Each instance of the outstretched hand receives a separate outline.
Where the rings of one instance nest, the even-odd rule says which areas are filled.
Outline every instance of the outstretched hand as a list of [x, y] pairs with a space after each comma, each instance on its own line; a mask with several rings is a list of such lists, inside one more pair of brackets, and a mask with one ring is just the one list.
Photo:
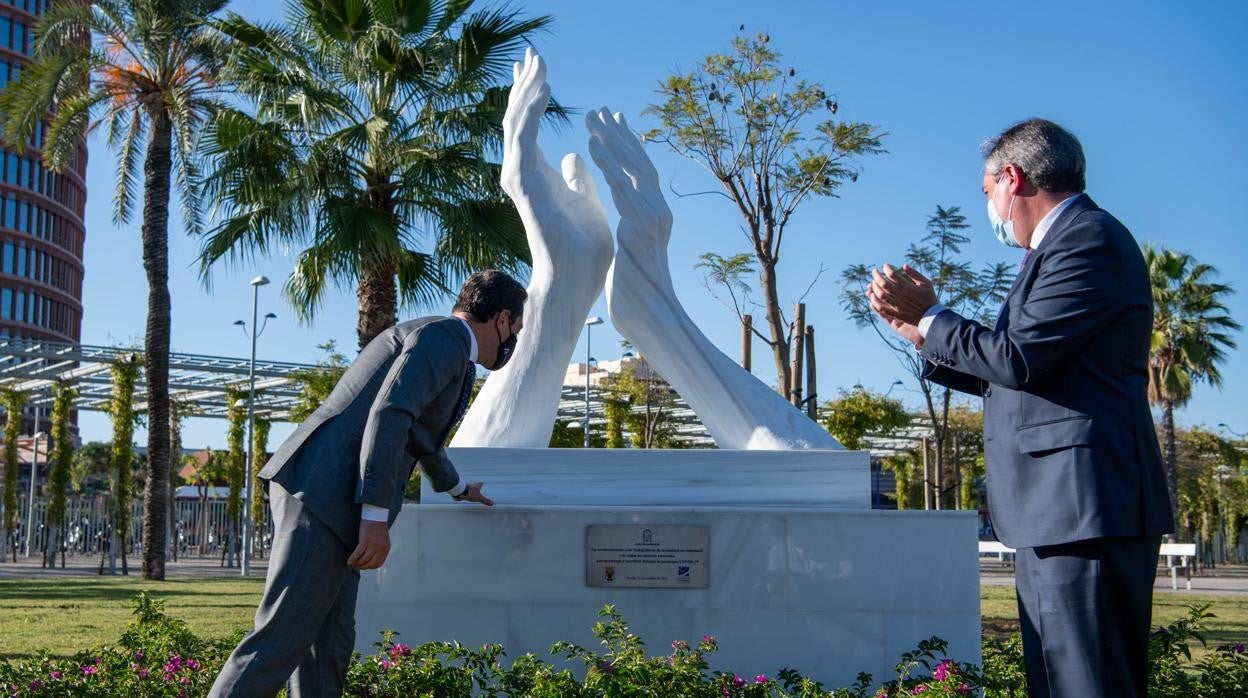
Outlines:
[[460, 497], [460, 501], [466, 501], [478, 503], [487, 506], [493, 506], [494, 502], [483, 494], [483, 482], [474, 482], [468, 484]]

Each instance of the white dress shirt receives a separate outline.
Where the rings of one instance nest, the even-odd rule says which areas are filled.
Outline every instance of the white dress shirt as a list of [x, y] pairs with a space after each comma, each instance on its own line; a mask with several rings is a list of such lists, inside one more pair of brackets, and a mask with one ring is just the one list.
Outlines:
[[[366, 521], [381, 522], [388, 521], [389, 512], [387, 508], [369, 504], [362, 504], [361, 519]], [[470, 346], [469, 361], [476, 362], [478, 355], [478, 343], [470, 325], [462, 317], [454, 316], [462, 322], [470, 338]], [[466, 484], [462, 480], [446, 492], [453, 497], [459, 497], [466, 489]]]
[[[1065, 199], [1051, 209], [1041, 220], [1037, 225], [1032, 235], [1029, 252], [1036, 249], [1047, 235], [1054, 222], [1061, 213], [1073, 203], [1081, 194], [1075, 194]], [[918, 327], [920, 335], [925, 338], [936, 315], [948, 309], [939, 302], [928, 310], [920, 320]]]

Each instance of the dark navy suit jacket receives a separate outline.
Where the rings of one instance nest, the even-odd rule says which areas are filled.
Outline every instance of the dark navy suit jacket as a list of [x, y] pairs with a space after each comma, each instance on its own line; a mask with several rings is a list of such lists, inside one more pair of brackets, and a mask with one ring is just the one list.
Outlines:
[[1018, 275], [993, 329], [946, 310], [933, 318], [921, 353], [927, 361], [925, 377], [939, 384], [984, 397], [984, 431], [989, 511], [999, 540], [1017, 549], [1114, 536], [1156, 536], [1175, 530], [1160, 454], [1147, 397], [1147, 372], [1153, 312], [1149, 275], [1139, 247], [1125, 226], [1083, 194], [1062, 211]]

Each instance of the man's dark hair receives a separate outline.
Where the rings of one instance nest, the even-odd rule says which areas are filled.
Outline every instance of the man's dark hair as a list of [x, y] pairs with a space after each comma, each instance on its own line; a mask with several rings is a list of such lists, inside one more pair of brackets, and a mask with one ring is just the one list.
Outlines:
[[1084, 191], [1086, 163], [1080, 142], [1074, 135], [1054, 122], [1038, 118], [1032, 118], [1014, 125], [996, 137], [985, 142], [981, 148], [988, 173], [999, 179], [1002, 168], [1009, 163], [1019, 167], [1028, 181], [1038, 188], [1054, 193], [1079, 193]]
[[478, 322], [487, 321], [503, 310], [510, 310], [512, 318], [518, 318], [522, 316], [524, 304], [527, 298], [527, 290], [506, 273], [493, 269], [488, 269], [473, 274], [465, 282], [456, 300], [453, 311], [465, 312]]

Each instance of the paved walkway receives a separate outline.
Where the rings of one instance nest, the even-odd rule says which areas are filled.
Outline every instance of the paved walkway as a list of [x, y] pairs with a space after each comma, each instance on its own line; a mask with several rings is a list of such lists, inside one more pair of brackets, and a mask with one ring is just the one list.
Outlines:
[[[1178, 587], [1177, 591], [1171, 589], [1171, 582], [1168, 569], [1159, 568], [1154, 588], [1156, 592], [1184, 594], [1241, 595], [1248, 596], [1248, 565], [1222, 565], [1215, 568], [1206, 568], [1202, 573], [1192, 575], [1190, 592], [1186, 587], [1186, 578], [1181, 569], [1178, 574]], [[1014, 584], [1013, 566], [1003, 564], [995, 558], [983, 557], [980, 561], [980, 580], [982, 585], [1010, 586]]]
[[[46, 569], [42, 567], [40, 557], [27, 558], [19, 555], [16, 563], [0, 560], [0, 579], [25, 578], [98, 577], [99, 558], [91, 556], [67, 556], [65, 568]], [[233, 577], [242, 576], [238, 567], [231, 568], [223, 567], [219, 557], [182, 557], [176, 562], [166, 562], [166, 578], [180, 578]], [[267, 560], [253, 560], [251, 568], [251, 575], [258, 578], [264, 578], [267, 568]], [[130, 577], [141, 578], [142, 557], [136, 557], [128, 560]], [[116, 576], [120, 576], [121, 564], [118, 559]]]
[[[1177, 592], [1171, 592], [1168, 571], [1159, 568], [1155, 590], [1167, 593], [1189, 593], [1224, 595], [1248, 595], [1248, 565], [1227, 565], [1208, 569], [1192, 577], [1190, 592], [1185, 587], [1185, 578], [1180, 571]], [[19, 555], [17, 562], [0, 561], [0, 579], [23, 578], [98, 577], [99, 559], [94, 557], [66, 557], [66, 569], [44, 569], [38, 557], [27, 558]], [[240, 569], [222, 567], [219, 557], [184, 557], [175, 562], [167, 562], [166, 575], [170, 578], [241, 577]], [[982, 557], [980, 561], [980, 584], [998, 586], [1012, 586], [1014, 582], [1013, 566], [1004, 564], [991, 557]], [[263, 578], [267, 569], [267, 560], [254, 560], [252, 564], [252, 577]], [[130, 560], [131, 577], [141, 576], [141, 557]]]

